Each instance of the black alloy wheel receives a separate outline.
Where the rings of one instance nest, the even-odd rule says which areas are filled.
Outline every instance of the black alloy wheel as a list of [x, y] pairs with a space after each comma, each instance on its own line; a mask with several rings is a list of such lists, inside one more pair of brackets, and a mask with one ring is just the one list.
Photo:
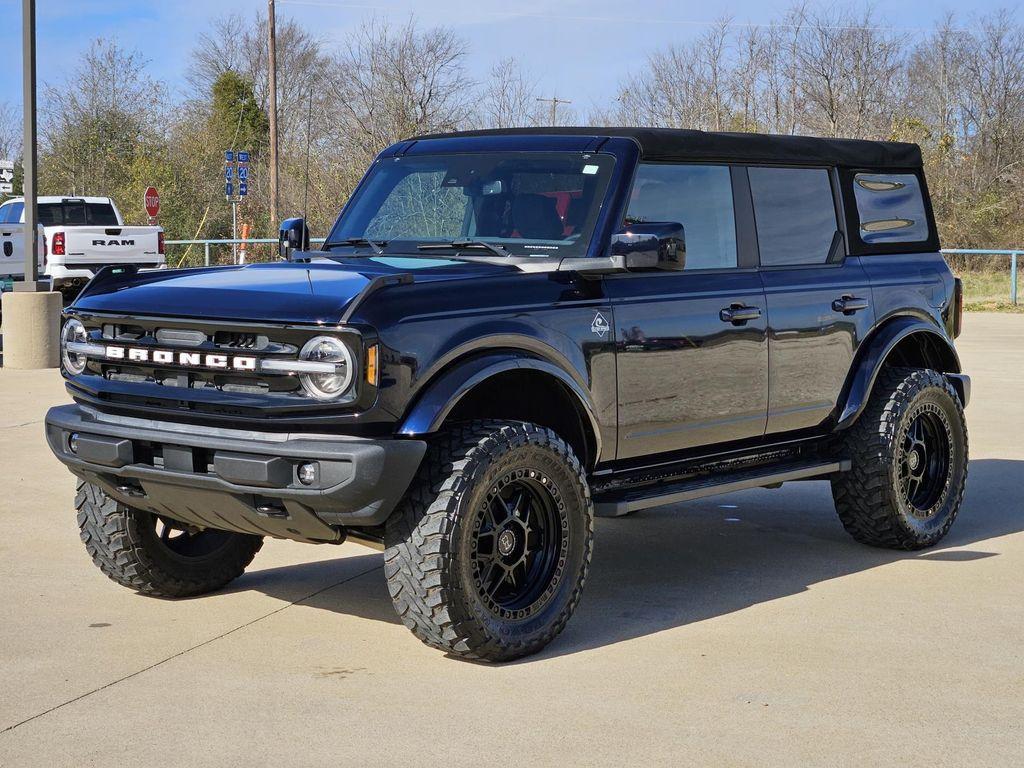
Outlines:
[[472, 551], [474, 582], [480, 599], [494, 614], [503, 618], [525, 619], [542, 608], [556, 588], [561, 577], [568, 547], [568, 525], [565, 508], [551, 479], [538, 470], [522, 468], [509, 473], [496, 482], [475, 516], [474, 529], [475, 544]]
[[952, 462], [952, 443], [949, 425], [940, 409], [933, 403], [924, 403], [910, 416], [904, 433], [898, 463], [899, 482], [903, 500], [911, 514], [924, 518], [932, 516], [937, 510], [948, 489]]

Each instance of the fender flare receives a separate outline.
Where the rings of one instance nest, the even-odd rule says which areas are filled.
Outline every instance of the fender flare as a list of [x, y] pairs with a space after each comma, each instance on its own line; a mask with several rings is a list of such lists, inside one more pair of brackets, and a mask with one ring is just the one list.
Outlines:
[[[943, 367], [952, 369], [941, 372], [952, 375], [950, 379], [957, 379], [961, 371], [959, 356], [950, 340], [934, 325], [916, 317], [900, 316], [886, 323], [864, 342], [858, 354], [855, 369], [844, 389], [841, 412], [836, 425], [837, 430], [845, 429], [853, 424], [866, 407], [878, 376], [886, 360], [897, 345], [908, 337], [917, 334], [925, 334], [946, 353], [951, 364]], [[952, 382], [960, 392], [957, 380]], [[961, 392], [962, 398], [967, 393]]]
[[571, 375], [553, 363], [516, 350], [491, 352], [456, 361], [425, 385], [404, 416], [397, 433], [406, 436], [420, 436], [438, 431], [447, 417], [462, 398], [478, 385], [495, 375], [516, 370], [531, 370], [551, 376], [565, 387], [579, 409], [594, 441], [595, 456], [601, 456], [601, 435], [598, 421], [588, 394]]

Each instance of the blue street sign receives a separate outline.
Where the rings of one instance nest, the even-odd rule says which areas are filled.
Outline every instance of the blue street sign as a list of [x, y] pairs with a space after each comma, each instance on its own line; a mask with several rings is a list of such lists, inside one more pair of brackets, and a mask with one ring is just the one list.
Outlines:
[[225, 186], [225, 193], [226, 197], [232, 197], [234, 189], [232, 183], [228, 182]]
[[233, 166], [225, 166], [225, 179], [229, 181], [233, 178]]
[[243, 165], [238, 167], [238, 178], [242, 180], [247, 180], [248, 176], [248, 166]]
[[249, 163], [249, 151], [239, 151], [237, 154], [239, 163]]
[[239, 182], [239, 196], [247, 196], [247, 182], [243, 180]]
[[234, 154], [232, 150], [226, 150], [225, 153], [225, 161], [230, 163], [234, 161]]

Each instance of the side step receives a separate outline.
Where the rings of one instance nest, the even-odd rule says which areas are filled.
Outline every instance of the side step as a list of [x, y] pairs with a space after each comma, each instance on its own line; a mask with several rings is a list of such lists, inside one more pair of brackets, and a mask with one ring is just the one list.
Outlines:
[[595, 515], [601, 517], [619, 517], [643, 509], [742, 490], [779, 484], [790, 481], [819, 477], [850, 470], [850, 460], [825, 462], [791, 462], [718, 474], [704, 475], [664, 484], [651, 485], [643, 488], [623, 489], [604, 493], [595, 498]]

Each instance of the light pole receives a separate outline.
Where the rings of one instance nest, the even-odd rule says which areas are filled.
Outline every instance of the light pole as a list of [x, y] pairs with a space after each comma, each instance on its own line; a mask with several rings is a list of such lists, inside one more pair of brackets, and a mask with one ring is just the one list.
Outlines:
[[5, 368], [28, 369], [56, 368], [60, 359], [59, 335], [60, 331], [61, 294], [48, 290], [46, 284], [39, 280], [38, 250], [39, 246], [37, 199], [36, 96], [36, 73], [35, 0], [23, 0], [24, 128], [23, 154], [24, 168], [24, 257], [25, 261], [24, 280], [14, 283], [14, 291], [2, 295], [3, 337], [3, 364]]
[[15, 284], [14, 290], [30, 292], [45, 290], [44, 284], [39, 281], [38, 247], [37, 168], [36, 73], [35, 0], [23, 0], [23, 139], [24, 179], [23, 183], [25, 228], [24, 235], [24, 257], [25, 263], [24, 280]]
[[269, 115], [270, 193], [270, 214], [272, 231], [275, 232], [279, 223], [277, 219], [278, 211], [279, 186], [278, 171], [278, 127], [277, 104], [277, 72], [276, 49], [276, 19], [275, 0], [268, 0], [268, 88], [269, 92], [268, 107]]

